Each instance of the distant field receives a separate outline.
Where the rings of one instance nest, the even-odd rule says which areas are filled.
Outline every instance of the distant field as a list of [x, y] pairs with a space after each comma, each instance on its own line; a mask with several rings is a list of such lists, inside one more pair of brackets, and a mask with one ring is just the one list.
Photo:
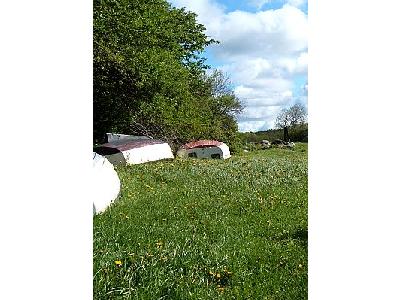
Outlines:
[[119, 200], [104, 213], [94, 217], [94, 299], [307, 299], [307, 244], [308, 240], [307, 217], [307, 144], [296, 144], [295, 150], [275, 149], [246, 153], [227, 160], [177, 160], [122, 167], [118, 168], [122, 186]]

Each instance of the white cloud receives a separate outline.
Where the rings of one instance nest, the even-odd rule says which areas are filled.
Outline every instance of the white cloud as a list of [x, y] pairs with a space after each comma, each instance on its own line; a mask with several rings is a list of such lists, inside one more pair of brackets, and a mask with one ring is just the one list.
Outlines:
[[174, 6], [179, 7], [186, 7], [190, 11], [195, 12], [198, 16], [198, 22], [205, 25], [207, 29], [207, 34], [218, 31], [220, 24], [221, 19], [224, 14], [225, 7], [213, 0], [198, 0], [194, 1], [190, 0], [170, 0], [169, 2], [173, 4]]
[[301, 74], [305, 74], [307, 73], [308, 61], [308, 53], [306, 52], [302, 52], [296, 57], [293, 56], [283, 57], [276, 60], [277, 66], [282, 69], [280, 70], [287, 72], [289, 76], [290, 75]]
[[248, 1], [250, 5], [256, 7], [257, 9], [261, 9], [266, 3], [271, 2], [270, 0], [250, 0]]
[[209, 27], [208, 34], [222, 43], [213, 47], [215, 54], [218, 58], [233, 61], [246, 57], [268, 57], [272, 58], [284, 55], [289, 55], [303, 51], [307, 48], [307, 16], [299, 9], [289, 5], [286, 5], [280, 9], [263, 11], [254, 13], [239, 11], [231, 12], [222, 16], [217, 28], [213, 27]]
[[260, 121], [264, 120], [264, 122], [266, 121], [266, 117], [274, 115], [280, 111], [280, 107], [278, 106], [267, 106], [265, 107], [246, 107], [243, 114], [240, 116], [240, 120], [245, 121]]
[[239, 122], [239, 131], [242, 132], [255, 132], [260, 130], [260, 128], [264, 127], [266, 123], [266, 121], [255, 121], [251, 122]]
[[[280, 9], [260, 11], [253, 13], [238, 10], [226, 13], [225, 8], [214, 0], [170, 0], [173, 4], [180, 7], [184, 6], [198, 14], [198, 21], [207, 27], [207, 35], [221, 42], [220, 44], [211, 46], [210, 50], [217, 60], [221, 61], [219, 68], [228, 74], [236, 87], [235, 94], [242, 100], [246, 107], [243, 113], [238, 119], [240, 131], [249, 130], [266, 129], [274, 126], [275, 117], [282, 107], [294, 102], [293, 90], [295, 76], [306, 76], [308, 61], [307, 15], [297, 7], [306, 3], [300, 0], [289, 0]], [[269, 1], [253, 0], [252, 4], [260, 8]], [[301, 95], [303, 103], [307, 101], [307, 94]]]
[[263, 88], [253, 88], [241, 85], [235, 88], [235, 94], [242, 100], [243, 104], [247, 107], [255, 107], [285, 105], [291, 101], [293, 97], [293, 94], [291, 90], [284, 90], [278, 91], [273, 89]]
[[269, 106], [267, 107], [246, 107], [243, 113], [240, 117], [238, 121], [239, 125], [239, 130], [243, 132], [249, 131], [253, 131], [264, 130], [274, 127], [275, 119], [274, 117], [278, 114], [281, 109], [281, 106]]

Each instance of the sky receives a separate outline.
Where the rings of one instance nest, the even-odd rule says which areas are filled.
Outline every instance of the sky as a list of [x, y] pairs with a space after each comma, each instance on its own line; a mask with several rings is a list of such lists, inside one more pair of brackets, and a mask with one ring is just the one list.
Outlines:
[[254, 132], [274, 128], [276, 116], [282, 109], [297, 103], [303, 103], [307, 108], [308, 92], [308, 40], [307, 36], [308, 26], [308, 0], [240, 0], [236, 1], [220, 0], [168, 0], [174, 7], [183, 7], [198, 14], [197, 20], [207, 28], [206, 35], [221, 42], [207, 48], [204, 54], [209, 65], [214, 69], [220, 69], [230, 78], [236, 95], [244, 105], [244, 110], [238, 117], [239, 132]]

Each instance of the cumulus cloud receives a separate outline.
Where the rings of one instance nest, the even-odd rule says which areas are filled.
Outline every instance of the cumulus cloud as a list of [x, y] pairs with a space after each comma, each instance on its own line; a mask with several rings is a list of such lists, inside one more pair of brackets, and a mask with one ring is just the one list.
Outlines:
[[253, 121], [249, 122], [239, 122], [239, 131], [242, 132], [256, 132], [261, 130], [261, 128], [265, 127], [266, 123], [265, 121]]
[[[172, 4], [179, 7], [184, 7], [198, 14], [198, 21], [206, 26], [208, 36], [220, 41], [220, 44], [211, 46], [209, 50], [220, 64], [219, 68], [229, 75], [235, 87], [235, 93], [246, 107], [243, 113], [238, 119], [240, 131], [255, 131], [273, 127], [275, 118], [281, 108], [295, 101], [293, 92], [295, 76], [307, 76], [308, 54], [307, 22], [308, 17], [299, 7], [306, 2], [301, 0], [288, 0], [280, 9], [271, 9], [252, 13], [238, 10], [229, 12], [214, 0], [171, 0]], [[254, 0], [248, 2], [260, 8], [269, 1]], [[303, 94], [302, 102], [307, 101], [307, 95]]]
[[303, 52], [296, 56], [291, 56], [278, 58], [276, 61], [277, 66], [282, 70], [280, 71], [286, 72], [287, 76], [289, 76], [297, 74], [305, 74], [307, 73], [308, 61], [308, 54], [307, 52]]
[[289, 5], [286, 5], [280, 9], [263, 11], [255, 13], [251, 13], [242, 11], [236, 11], [225, 14], [220, 20], [218, 28], [211, 27], [208, 33], [222, 43], [213, 47], [214, 53], [218, 58], [233, 61], [247, 57], [264, 57], [273, 58], [300, 52], [307, 47], [307, 18], [303, 12], [299, 9]]
[[273, 127], [275, 122], [275, 117], [279, 112], [282, 108], [279, 106], [274, 106], [256, 107], [250, 106], [252, 107], [246, 107], [242, 114], [238, 119], [239, 130], [243, 132], [247, 132], [251, 131], [253, 132], [261, 130], [266, 130]]
[[256, 107], [269, 106], [284, 105], [292, 100], [293, 94], [291, 90], [286, 90], [282, 89], [280, 92], [275, 89], [261, 88], [255, 88], [241, 85], [235, 88], [235, 93], [241, 100], [245, 107]]

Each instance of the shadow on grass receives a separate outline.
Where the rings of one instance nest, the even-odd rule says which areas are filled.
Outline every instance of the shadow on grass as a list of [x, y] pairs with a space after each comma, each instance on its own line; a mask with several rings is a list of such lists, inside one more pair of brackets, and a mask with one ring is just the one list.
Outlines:
[[299, 241], [301, 244], [303, 246], [307, 248], [308, 248], [308, 229], [298, 229], [293, 235], [292, 233], [292, 238]]
[[293, 233], [285, 233], [276, 238], [276, 240], [283, 242], [291, 240], [293, 240], [297, 242], [303, 247], [308, 248], [308, 229], [300, 228]]

